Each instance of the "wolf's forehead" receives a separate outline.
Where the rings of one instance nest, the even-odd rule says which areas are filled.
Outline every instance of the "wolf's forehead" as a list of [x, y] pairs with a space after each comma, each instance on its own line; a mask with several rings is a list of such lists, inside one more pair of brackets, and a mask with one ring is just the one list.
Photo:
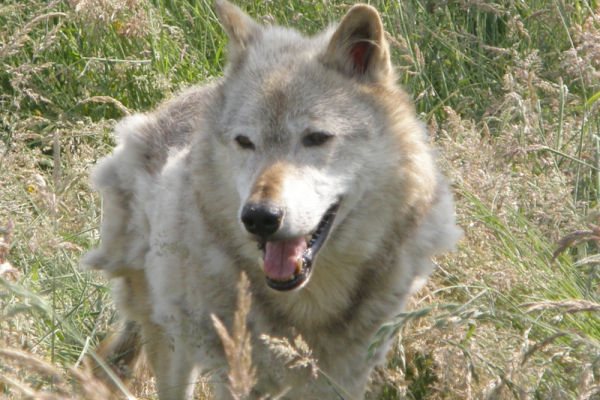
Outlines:
[[264, 31], [260, 39], [248, 49], [248, 56], [253, 60], [252, 64], [266, 66], [290, 62], [315, 58], [317, 54], [321, 53], [326, 49], [329, 36], [328, 32], [312, 37], [305, 36], [294, 30], [280, 27], [272, 27]]
[[234, 88], [228, 97], [230, 106], [228, 109], [231, 128], [241, 129], [248, 127], [260, 132], [265, 144], [271, 143], [280, 146], [289, 142], [291, 135], [303, 133], [308, 130], [327, 132], [333, 134], [342, 134], [352, 131], [361, 120], [368, 119], [368, 107], [337, 79], [335, 72], [327, 72], [321, 64], [306, 64], [286, 65], [270, 69], [268, 73], [242, 80], [244, 87], [237, 92]]
[[327, 87], [326, 83], [303, 76], [287, 76], [278, 73], [265, 80], [254, 97], [254, 103], [250, 106], [257, 122], [265, 127], [289, 127], [289, 123], [305, 123], [316, 122], [327, 118], [344, 102], [342, 93], [335, 88]]
[[238, 70], [242, 74], [260, 78], [262, 87], [272, 87], [283, 81], [290, 80], [295, 74], [294, 72], [317, 66], [319, 57], [327, 49], [327, 35], [323, 34], [318, 36], [308, 37], [302, 35], [296, 31], [290, 29], [274, 27], [264, 31], [259, 40], [248, 47], [246, 57]]
[[[262, 85], [258, 93], [254, 94], [252, 103], [248, 103], [242, 108], [239, 122], [243, 121], [260, 131], [263, 143], [267, 147], [274, 146], [278, 147], [282, 146], [286, 146], [291, 142], [290, 134], [295, 133], [298, 129], [302, 129], [299, 125], [300, 120], [306, 121], [312, 119], [312, 110], [301, 102], [298, 95], [291, 91], [289, 85], [277, 84], [272, 79], [268, 84]], [[290, 129], [291, 122], [297, 129]]]
[[[271, 143], [279, 146], [290, 142], [290, 134], [300, 134], [305, 130], [328, 131], [332, 133], [348, 131], [347, 124], [362, 112], [348, 114], [347, 111], [357, 106], [357, 101], [349, 101], [355, 90], [354, 86], [349, 87], [347, 80], [341, 78], [337, 72], [328, 69], [319, 59], [327, 47], [328, 39], [327, 34], [317, 37], [305, 37], [293, 32], [291, 36], [286, 36], [289, 32], [276, 30], [248, 49], [248, 56], [234, 73], [231, 85], [227, 87], [227, 111], [230, 128], [242, 130], [246, 127], [260, 131], [265, 144]], [[340, 121], [340, 113], [346, 114]], [[324, 125], [334, 125], [331, 129]]]
[[319, 103], [334, 94], [332, 90], [327, 90], [319, 79], [313, 79], [319, 74], [314, 71], [320, 68], [312, 63], [306, 63], [298, 64], [290, 63], [286, 64], [271, 65], [260, 71], [248, 70], [231, 90], [228, 97], [234, 107], [239, 109], [244, 115], [239, 116], [259, 119], [272, 125], [282, 122], [281, 118], [285, 116], [290, 117], [313, 114]]

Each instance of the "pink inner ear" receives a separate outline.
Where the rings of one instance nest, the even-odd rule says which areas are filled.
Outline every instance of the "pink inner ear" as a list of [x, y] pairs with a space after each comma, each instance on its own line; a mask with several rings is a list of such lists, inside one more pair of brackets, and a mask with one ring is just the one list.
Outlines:
[[351, 53], [352, 59], [356, 70], [361, 74], [365, 72], [367, 61], [367, 52], [369, 43], [365, 41], [361, 42], [357, 42], [353, 47]]

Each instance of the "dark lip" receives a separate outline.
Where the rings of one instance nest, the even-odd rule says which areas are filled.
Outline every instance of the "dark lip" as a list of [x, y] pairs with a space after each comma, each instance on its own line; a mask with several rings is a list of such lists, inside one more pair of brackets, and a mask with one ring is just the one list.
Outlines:
[[[297, 288], [307, 281], [312, 271], [314, 259], [318, 252], [322, 247], [328, 236], [338, 211], [341, 201], [339, 201], [334, 204], [326, 211], [310, 241], [309, 241], [307, 250], [302, 254], [303, 264], [302, 272], [291, 279], [283, 282], [273, 280], [266, 276], [266, 284], [272, 289], [280, 291], [289, 291]], [[264, 251], [265, 245], [264, 241], [258, 244], [259, 249]]]

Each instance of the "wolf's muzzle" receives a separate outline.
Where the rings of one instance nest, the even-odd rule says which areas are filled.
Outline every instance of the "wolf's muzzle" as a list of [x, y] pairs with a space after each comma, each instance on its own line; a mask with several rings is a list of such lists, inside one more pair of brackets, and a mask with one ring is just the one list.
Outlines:
[[283, 217], [283, 210], [276, 204], [270, 201], [261, 201], [260, 203], [250, 202], [245, 205], [242, 210], [241, 219], [247, 231], [252, 234], [265, 238], [272, 235], [277, 232], [280, 227]]

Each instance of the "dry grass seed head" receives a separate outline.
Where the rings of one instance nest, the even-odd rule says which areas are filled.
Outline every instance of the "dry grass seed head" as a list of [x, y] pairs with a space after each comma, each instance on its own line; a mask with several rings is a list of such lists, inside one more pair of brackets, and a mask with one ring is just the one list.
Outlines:
[[255, 369], [252, 365], [252, 358], [251, 335], [247, 328], [246, 320], [251, 307], [251, 294], [249, 290], [249, 281], [245, 273], [242, 273], [238, 284], [238, 293], [237, 308], [234, 314], [232, 336], [228, 333], [227, 329], [223, 323], [215, 314], [210, 314], [216, 331], [222, 343], [229, 366], [229, 389], [232, 395], [236, 399], [247, 399], [256, 383], [256, 373]]
[[316, 359], [312, 358], [312, 352], [307, 344], [300, 335], [297, 335], [292, 345], [287, 338], [275, 338], [265, 334], [260, 337], [269, 349], [275, 353], [278, 358], [282, 358], [288, 367], [293, 369], [298, 368], [310, 368], [310, 376], [314, 379], [318, 376], [319, 370]]

